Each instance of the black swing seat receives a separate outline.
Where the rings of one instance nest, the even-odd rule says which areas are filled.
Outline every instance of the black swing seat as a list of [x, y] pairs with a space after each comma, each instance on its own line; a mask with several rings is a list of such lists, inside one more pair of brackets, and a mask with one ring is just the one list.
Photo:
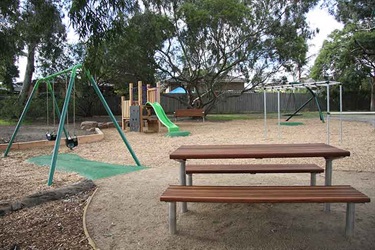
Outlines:
[[66, 146], [70, 149], [72, 149], [77, 146], [78, 146], [78, 140], [77, 136], [72, 137], [68, 136], [70, 137], [66, 138], [65, 143], [66, 141]]
[[46, 135], [46, 139], [49, 141], [55, 141], [57, 136], [56, 135], [54, 132], [50, 133], [51, 132], [47, 132]]

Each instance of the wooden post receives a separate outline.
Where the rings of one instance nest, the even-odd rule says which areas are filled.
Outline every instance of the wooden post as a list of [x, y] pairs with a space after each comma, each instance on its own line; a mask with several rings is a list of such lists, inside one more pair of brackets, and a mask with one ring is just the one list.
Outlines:
[[123, 96], [121, 96], [121, 109], [122, 113], [121, 111], [122, 117], [121, 121], [122, 125], [122, 130], [125, 130], [125, 122], [127, 122], [123, 119], [125, 119], [124, 115], [125, 109], [128, 107], [125, 107], [125, 97]]
[[133, 105], [133, 83], [129, 83], [129, 101], [130, 105]]
[[138, 104], [140, 107], [140, 132], [143, 132], [144, 125], [143, 116], [143, 108], [142, 95], [143, 97], [142, 88], [142, 81], [138, 81]]
[[150, 84], [145, 85], [147, 86], [146, 90], [147, 96], [147, 102], [153, 102], [153, 101], [150, 95], [151, 88]]
[[160, 101], [161, 98], [160, 97], [160, 84], [161, 86], [160, 82], [157, 82], [156, 87], [156, 102], [160, 103], [161, 99]]

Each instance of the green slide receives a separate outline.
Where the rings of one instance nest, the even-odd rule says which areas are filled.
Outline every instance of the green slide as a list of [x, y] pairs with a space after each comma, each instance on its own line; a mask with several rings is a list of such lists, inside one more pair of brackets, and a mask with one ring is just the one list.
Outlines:
[[179, 127], [170, 120], [165, 113], [161, 105], [157, 102], [152, 103], [147, 101], [146, 106], [150, 106], [154, 110], [156, 115], [161, 123], [168, 129], [168, 134], [166, 135], [171, 137], [180, 136], [187, 136], [191, 133], [190, 132], [184, 131], [180, 131]]

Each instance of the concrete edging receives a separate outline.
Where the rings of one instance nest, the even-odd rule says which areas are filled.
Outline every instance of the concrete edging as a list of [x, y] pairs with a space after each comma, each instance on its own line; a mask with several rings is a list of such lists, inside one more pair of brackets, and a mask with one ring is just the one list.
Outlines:
[[[50, 146], [54, 146], [55, 142], [56, 141], [41, 140], [39, 141], [21, 142], [17, 142], [12, 144], [11, 150], [20, 150], [32, 148], [37, 148]], [[95, 142], [100, 141], [104, 139], [104, 135], [100, 129], [99, 128], [95, 128], [95, 130], [96, 134], [88, 135], [77, 136], [78, 138], [79, 144], [82, 144]], [[0, 150], [6, 150], [8, 144], [0, 144]], [[60, 140], [60, 146], [65, 144], [65, 137]]]

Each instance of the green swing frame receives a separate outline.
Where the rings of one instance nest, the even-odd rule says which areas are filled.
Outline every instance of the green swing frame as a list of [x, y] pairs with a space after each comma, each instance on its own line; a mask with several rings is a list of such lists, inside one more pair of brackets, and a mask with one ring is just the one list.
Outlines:
[[[82, 64], [78, 64], [72, 67], [50, 75], [40, 79], [38, 79], [28, 99], [20, 117], [18, 121], [15, 129], [4, 153], [4, 157], [7, 157], [12, 145], [14, 140], [23, 121], [29, 109], [32, 100], [41, 82], [47, 83], [48, 89], [52, 94], [52, 98], [54, 103], [56, 115], [60, 117], [59, 122], [58, 129], [54, 146], [51, 162], [48, 180], [48, 186], [52, 185], [57, 159], [62, 133], [63, 131], [67, 139], [68, 138], [68, 134], [65, 128], [64, 124], [66, 120], [68, 107], [70, 102], [71, 96], [72, 91], [75, 84], [75, 79], [77, 75], [77, 70], [82, 69], [84, 74], [86, 75], [91, 85], [95, 91], [103, 105], [106, 111], [121, 137], [131, 155], [137, 166], [141, 166], [139, 161], [130, 144], [126, 138], [122, 130], [118, 124], [112, 112], [93, 77], [90, 73], [90, 71], [84, 68]], [[64, 101], [63, 107], [61, 113], [60, 112], [50, 80], [60, 75], [69, 74], [70, 72], [70, 77]]]

